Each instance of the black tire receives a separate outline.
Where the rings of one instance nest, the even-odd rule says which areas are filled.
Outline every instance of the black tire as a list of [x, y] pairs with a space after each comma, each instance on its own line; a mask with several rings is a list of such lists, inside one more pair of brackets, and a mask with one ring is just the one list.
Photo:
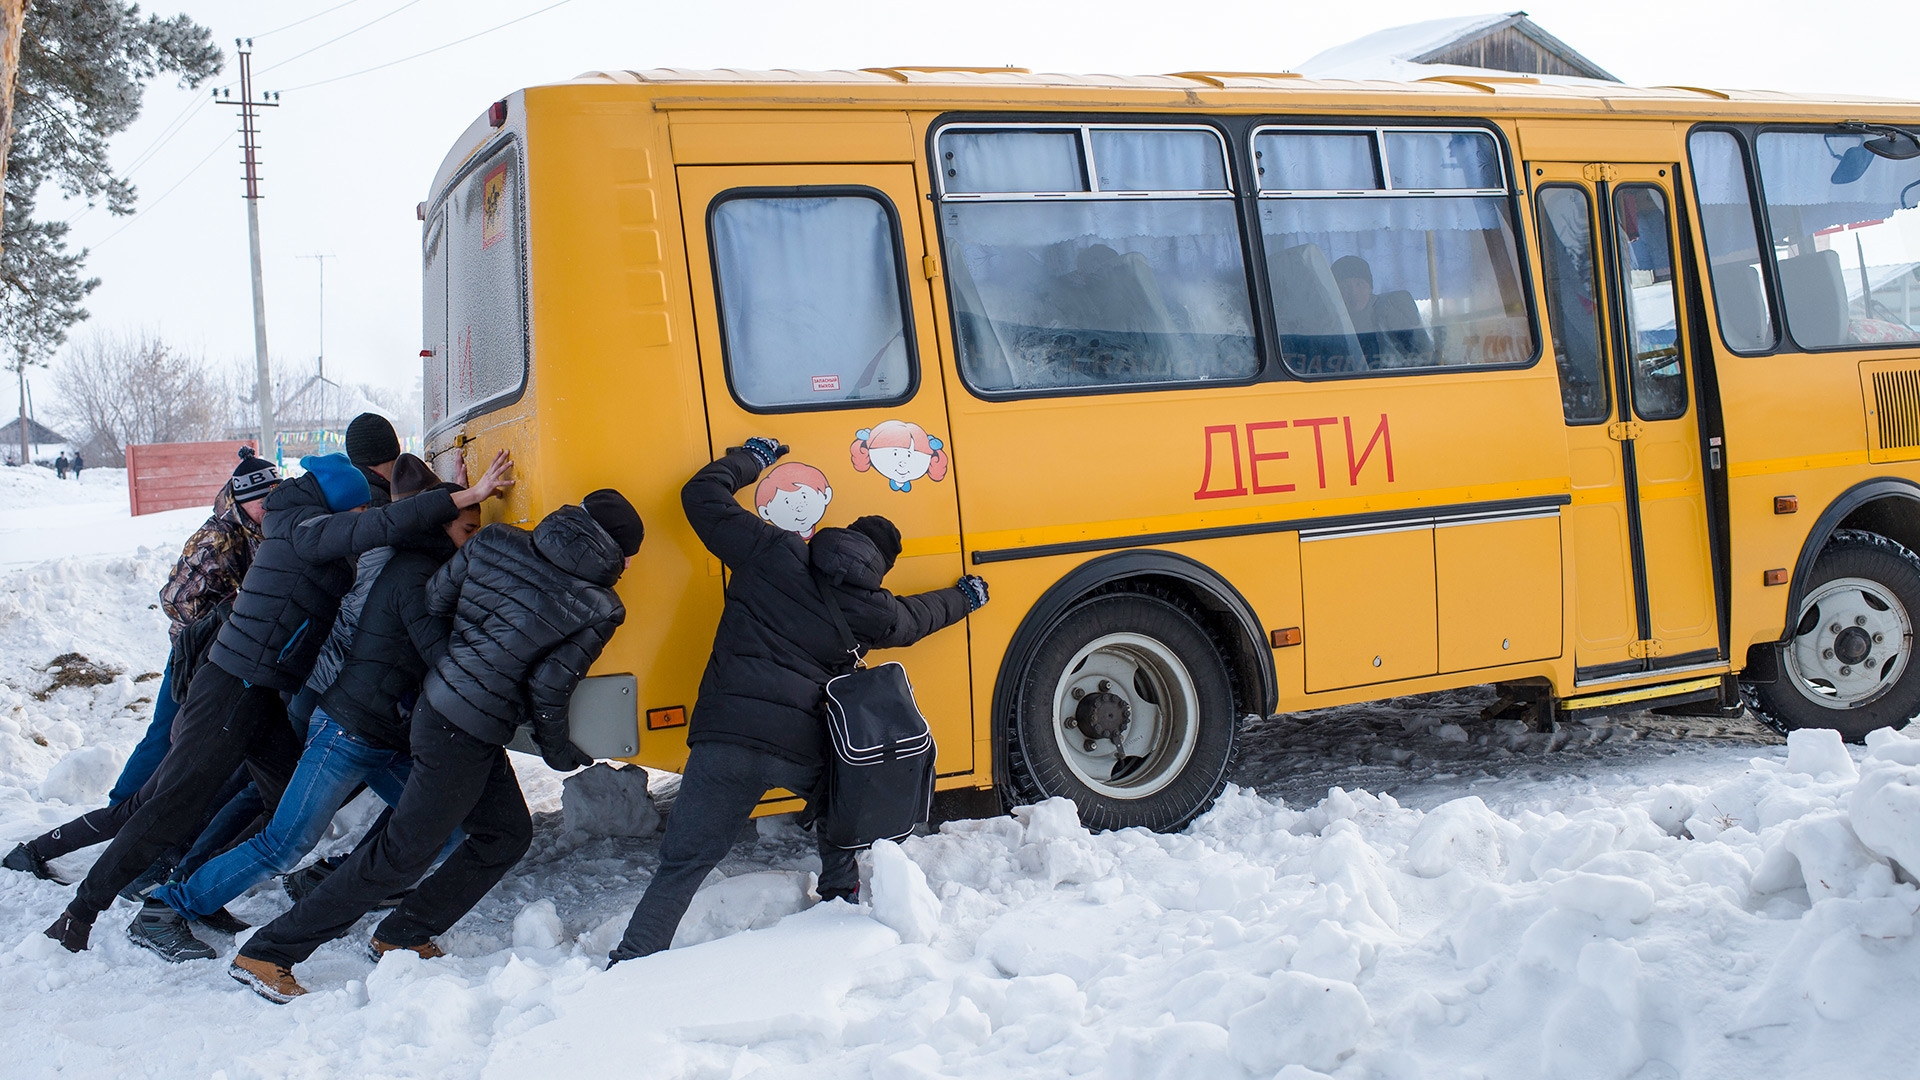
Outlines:
[[[1235, 750], [1237, 718], [1234, 688], [1222, 647], [1199, 618], [1174, 601], [1140, 593], [1112, 593], [1091, 598], [1068, 612], [1033, 650], [1021, 671], [1012, 714], [1005, 726], [1013, 806], [1060, 795], [1076, 802], [1081, 822], [1091, 829], [1106, 830], [1138, 826], [1160, 831], [1178, 831], [1209, 807], [1224, 787]], [[1082, 650], [1113, 635], [1137, 635], [1152, 642], [1182, 665], [1197, 708], [1192, 717], [1193, 739], [1183, 765], [1169, 755], [1153, 775], [1168, 774], [1157, 788], [1132, 798], [1096, 791], [1078, 776], [1056, 736], [1056, 696], [1071, 674], [1065, 668]], [[1149, 753], [1147, 766], [1162, 760]]]
[[[1756, 687], [1762, 709], [1786, 729], [1825, 728], [1837, 730], [1847, 741], [1859, 741], [1876, 728], [1902, 726], [1920, 712], [1920, 676], [1914, 668], [1912, 621], [1920, 616], [1920, 559], [1901, 545], [1876, 534], [1848, 530], [1837, 535], [1820, 554], [1803, 589], [1801, 610], [1796, 613], [1786, 642], [1781, 645], [1776, 682]], [[1872, 589], [1837, 588], [1826, 597], [1830, 610], [1844, 604], [1867, 604], [1867, 613], [1856, 618], [1900, 616], [1909, 628], [1902, 641], [1884, 640], [1871, 646], [1867, 661], [1881, 673], [1878, 684], [1852, 705], [1815, 700], [1815, 694], [1836, 695], [1835, 682], [1822, 680], [1823, 670], [1800, 662], [1800, 642], [1817, 651], [1822, 636], [1841, 623], [1822, 610], [1822, 591], [1834, 583], [1857, 580], [1872, 585]]]

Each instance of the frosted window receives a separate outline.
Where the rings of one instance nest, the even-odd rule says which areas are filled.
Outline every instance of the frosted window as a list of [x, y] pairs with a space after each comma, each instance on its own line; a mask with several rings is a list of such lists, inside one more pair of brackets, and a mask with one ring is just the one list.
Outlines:
[[769, 409], [897, 400], [909, 393], [912, 377], [898, 239], [889, 212], [877, 199], [863, 194], [812, 197], [744, 197], [719, 201], [711, 214], [711, 239], [723, 326], [727, 371], [734, 393], [748, 408]]
[[1027, 131], [973, 132], [961, 131], [942, 134], [939, 141], [944, 190], [949, 193], [1073, 192], [1087, 190], [1078, 131]]
[[1258, 369], [1247, 279], [1234, 204], [1228, 200], [1118, 200], [952, 203], [941, 209], [961, 370], [974, 388], [995, 391], [1250, 379]]
[[1350, 191], [1375, 190], [1382, 187], [1374, 134], [1370, 132], [1318, 134], [1284, 133], [1259, 135], [1253, 140], [1261, 189], [1272, 191]]
[[1092, 135], [1094, 160], [1101, 191], [1223, 191], [1229, 189], [1221, 141], [1209, 131], [1179, 130], [1157, 131], [1096, 129]]
[[1701, 131], [1689, 137], [1694, 182], [1708, 257], [1716, 311], [1722, 337], [1729, 348], [1740, 353], [1771, 350], [1776, 339], [1771, 308], [1762, 273], [1760, 235], [1749, 190], [1746, 167], [1736, 137], [1729, 132]]
[[1389, 131], [1384, 136], [1392, 188], [1404, 190], [1458, 189], [1503, 189], [1505, 185], [1494, 140], [1484, 132], [1443, 131], [1421, 132]]
[[453, 192], [446, 209], [446, 322], [444, 402], [447, 417], [457, 418], [486, 403], [512, 396], [523, 386], [527, 364], [520, 171], [517, 156], [509, 146], [468, 175]]
[[427, 428], [431, 431], [447, 416], [446, 383], [447, 259], [444, 215], [436, 213], [428, 227], [423, 254], [423, 306], [422, 371], [423, 403]]

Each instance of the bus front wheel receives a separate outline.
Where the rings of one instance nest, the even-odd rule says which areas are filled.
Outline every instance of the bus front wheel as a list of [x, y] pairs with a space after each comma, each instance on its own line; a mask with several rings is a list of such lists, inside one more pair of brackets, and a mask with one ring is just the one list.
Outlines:
[[1763, 708], [1788, 728], [1831, 728], [1855, 742], [1876, 728], [1903, 725], [1920, 711], [1920, 676], [1913, 673], [1914, 619], [1920, 612], [1920, 559], [1902, 547], [1873, 533], [1845, 532], [1828, 545], [1814, 563], [1790, 637], [1780, 647], [1780, 670], [1775, 684], [1758, 687]]
[[1200, 620], [1178, 603], [1153, 595], [1114, 592], [1083, 602], [1060, 620], [1027, 658], [1009, 726], [1009, 776], [1019, 803], [1061, 795], [1074, 801], [1084, 824], [1097, 830], [1141, 826], [1161, 831], [1179, 830], [1210, 806], [1223, 787], [1234, 750], [1236, 719], [1232, 681], [1221, 650]]

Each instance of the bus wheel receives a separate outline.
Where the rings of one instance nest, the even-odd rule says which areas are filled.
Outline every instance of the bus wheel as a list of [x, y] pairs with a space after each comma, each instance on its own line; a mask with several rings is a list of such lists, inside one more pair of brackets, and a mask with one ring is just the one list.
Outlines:
[[1851, 531], [1840, 534], [1825, 548], [1813, 567], [1792, 635], [1780, 648], [1781, 671], [1775, 684], [1758, 688], [1764, 709], [1788, 728], [1832, 728], [1856, 742], [1876, 728], [1901, 725], [1920, 712], [1920, 677], [1913, 672], [1914, 618], [1920, 611], [1920, 560], [1902, 547], [1875, 534]]
[[1028, 658], [1010, 726], [1010, 776], [1020, 803], [1061, 795], [1076, 802], [1082, 823], [1097, 830], [1140, 826], [1163, 831], [1179, 830], [1206, 809], [1223, 788], [1234, 748], [1236, 721], [1232, 683], [1219, 647], [1201, 623], [1179, 605], [1154, 596], [1120, 592], [1089, 600], [1066, 615]]

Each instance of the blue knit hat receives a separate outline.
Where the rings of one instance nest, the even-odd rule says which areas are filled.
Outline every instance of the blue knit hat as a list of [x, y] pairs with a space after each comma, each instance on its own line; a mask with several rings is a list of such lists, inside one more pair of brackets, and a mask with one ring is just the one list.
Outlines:
[[315, 477], [321, 488], [329, 509], [335, 512], [342, 512], [368, 503], [371, 498], [370, 487], [364, 475], [342, 453], [322, 454], [300, 458], [301, 467]]

